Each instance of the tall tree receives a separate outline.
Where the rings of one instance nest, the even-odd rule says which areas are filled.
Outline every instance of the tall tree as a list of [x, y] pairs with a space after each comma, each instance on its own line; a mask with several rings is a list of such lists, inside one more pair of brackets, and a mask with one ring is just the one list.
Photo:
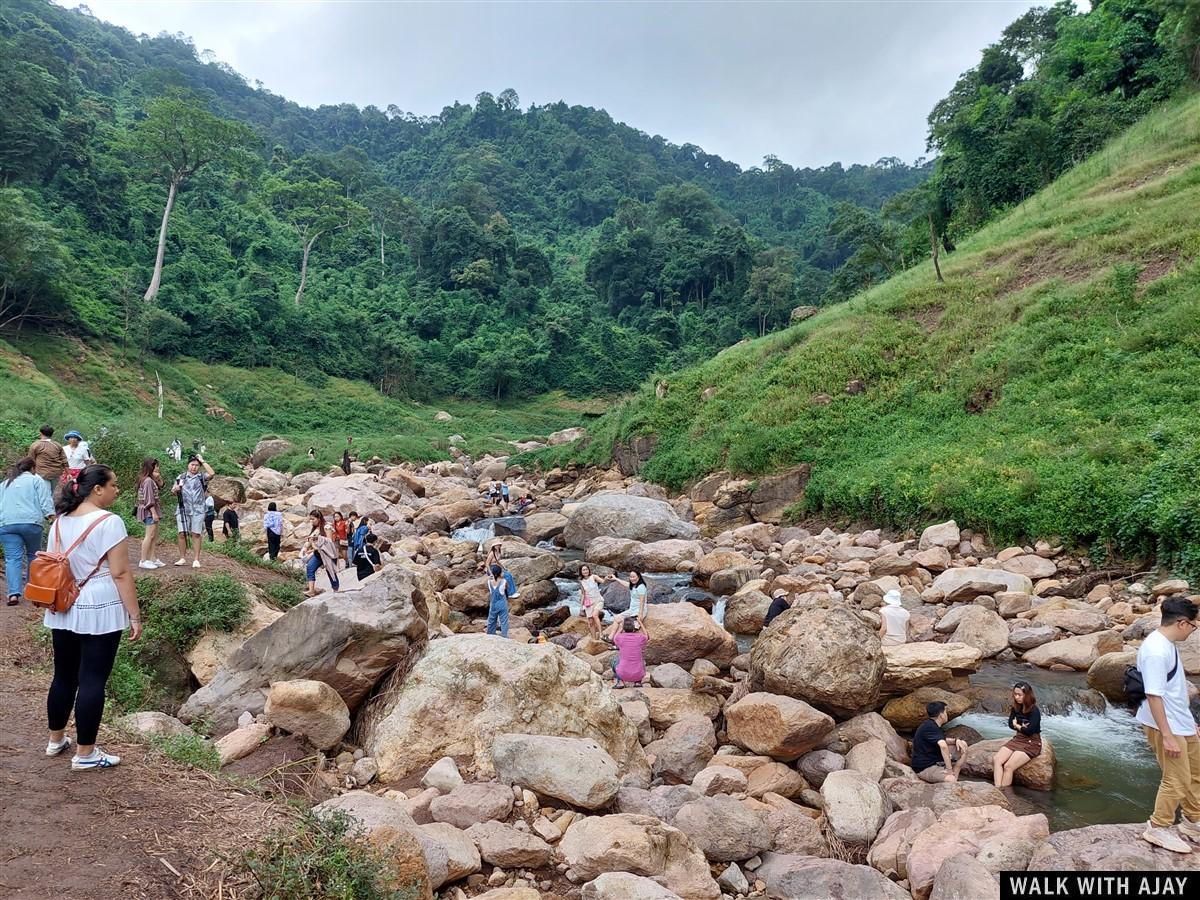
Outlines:
[[179, 95], [159, 97], [147, 104], [145, 117], [136, 124], [128, 138], [128, 148], [167, 185], [167, 197], [162, 218], [153, 273], [144, 297], [146, 303], [154, 300], [160, 288], [169, 219], [181, 185], [206, 165], [224, 157], [235, 147], [250, 145], [255, 139], [253, 130], [243, 124], [215, 117], [190, 98]]
[[313, 247], [322, 236], [349, 227], [366, 214], [365, 208], [345, 195], [343, 186], [328, 178], [317, 178], [306, 172], [289, 170], [283, 177], [273, 179], [268, 188], [271, 203], [279, 217], [289, 224], [300, 240], [302, 255], [299, 285], [295, 297], [295, 305], [301, 304], [306, 283], [309, 258]]

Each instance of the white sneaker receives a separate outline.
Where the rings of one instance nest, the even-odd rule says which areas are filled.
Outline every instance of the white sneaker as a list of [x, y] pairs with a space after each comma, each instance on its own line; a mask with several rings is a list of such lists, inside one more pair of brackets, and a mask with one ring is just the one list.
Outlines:
[[182, 558], [173, 563], [176, 567], [186, 566], [186, 559]]
[[1166, 827], [1157, 827], [1148, 823], [1146, 829], [1140, 836], [1149, 843], [1173, 852], [1186, 854], [1192, 852], [1188, 843], [1178, 836], [1173, 829]]
[[95, 747], [90, 755], [85, 757], [73, 756], [72, 761], [72, 770], [98, 769], [115, 767], [120, 764], [121, 757], [105, 753], [99, 747]]
[[1190, 820], [1185, 816], [1182, 816], [1179, 824], [1177, 827], [1178, 832], [1184, 837], [1196, 842], [1200, 843], [1200, 821], [1194, 822]]
[[141, 569], [145, 569], [152, 570], [158, 567], [155, 563], [149, 560], [143, 560], [139, 562], [138, 567]]
[[58, 742], [48, 742], [45, 753], [47, 757], [55, 757], [61, 754], [71, 746], [71, 740], [68, 736], [64, 736], [62, 740]]
[[194, 560], [192, 563], [192, 567], [196, 569], [197, 569], [201, 568], [201, 564], [198, 560]]

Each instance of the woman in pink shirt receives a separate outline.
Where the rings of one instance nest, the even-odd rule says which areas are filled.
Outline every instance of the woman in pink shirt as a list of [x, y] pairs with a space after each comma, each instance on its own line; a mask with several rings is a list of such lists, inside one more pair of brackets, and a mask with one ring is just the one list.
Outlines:
[[613, 662], [616, 688], [623, 688], [627, 682], [640, 687], [645, 675], [644, 649], [648, 641], [646, 634], [638, 629], [636, 618], [628, 617], [614, 623], [609, 636], [617, 648], [617, 656]]

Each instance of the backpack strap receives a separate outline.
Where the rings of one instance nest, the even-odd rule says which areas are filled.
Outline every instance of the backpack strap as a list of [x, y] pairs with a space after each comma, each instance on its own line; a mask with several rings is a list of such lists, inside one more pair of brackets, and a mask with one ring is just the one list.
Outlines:
[[[65, 552], [61, 551], [68, 558], [89, 535], [95, 527], [113, 515], [112, 513], [107, 513], [95, 519], [71, 545]], [[59, 526], [62, 516], [55, 518], [54, 531], [55, 544], [61, 549], [62, 542], [59, 530]]]
[[1167, 682], [1171, 681], [1177, 673], [1180, 661], [1180, 656], [1177, 646], [1175, 649], [1175, 664], [1167, 675]]

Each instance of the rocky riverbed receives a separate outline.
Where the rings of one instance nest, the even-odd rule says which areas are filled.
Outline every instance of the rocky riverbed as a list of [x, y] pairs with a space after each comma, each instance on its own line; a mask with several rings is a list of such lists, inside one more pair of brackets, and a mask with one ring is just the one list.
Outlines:
[[[1122, 579], [1045, 542], [999, 549], [951, 521], [914, 533], [812, 531], [780, 523], [804, 485], [800, 470], [752, 483], [717, 474], [677, 498], [616, 469], [527, 473], [499, 458], [466, 458], [420, 467], [369, 461], [350, 473], [285, 475], [256, 452], [259, 467], [220, 485], [221, 500], [241, 499], [243, 537], [263, 552], [261, 514], [272, 500], [285, 514], [284, 559], [296, 558], [309, 509], [367, 514], [384, 550], [385, 568], [362, 583], [306, 601], [283, 614], [261, 607], [243, 635], [206, 636], [190, 659], [199, 686], [178, 712], [183, 723], [209, 723], [224, 761], [234, 765], [286, 740], [322, 754], [320, 810], [341, 809], [355, 817], [424, 896], [636, 898], [805, 897], [998, 897], [1000, 869], [1093, 868], [1176, 868], [1200, 865], [1200, 853], [1180, 858], [1137, 841], [1138, 825], [1103, 825], [1056, 832], [1045, 813], [990, 784], [990, 758], [1001, 743], [970, 732], [969, 778], [954, 784], [924, 785], [909, 768], [909, 738], [929, 699], [945, 700], [953, 715], [989, 715], [1006, 702], [1007, 686], [969, 677], [983, 666], [1025, 663], [1053, 672], [1078, 672], [1080, 703], [1103, 710], [1139, 641], [1155, 624], [1158, 598], [1189, 591], [1185, 582]], [[585, 559], [599, 573], [636, 567], [652, 574], [645, 687], [615, 690], [611, 678], [612, 645], [591, 639], [572, 607], [573, 580]], [[520, 585], [507, 640], [482, 634], [487, 604], [480, 552], [496, 542]], [[911, 613], [911, 643], [880, 647], [878, 608], [890, 589]], [[480, 489], [499, 477], [536, 501], [522, 518], [494, 515]], [[1017, 772], [1022, 791], [1048, 792], [1060, 777], [1052, 738], [1041, 757]], [[783, 589], [793, 607], [763, 629], [771, 594]], [[1200, 636], [1180, 648], [1187, 674], [1200, 673]], [[605, 606], [614, 614], [628, 606], [627, 592], [609, 584]], [[1127, 822], [1145, 821], [1141, 807], [1128, 809]], [[529, 643], [538, 630], [550, 643]]]

